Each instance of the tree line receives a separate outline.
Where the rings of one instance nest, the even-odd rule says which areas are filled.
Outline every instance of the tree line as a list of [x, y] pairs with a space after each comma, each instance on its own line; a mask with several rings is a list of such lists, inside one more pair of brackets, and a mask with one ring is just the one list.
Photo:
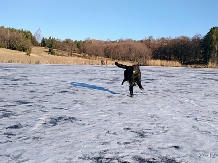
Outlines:
[[37, 46], [38, 44], [38, 43], [35, 38], [30, 31], [24, 30], [18, 30], [14, 28], [5, 28], [4, 26], [0, 26], [0, 48], [6, 48], [8, 49], [21, 51], [26, 52], [29, 56], [31, 52], [31, 47], [33, 46]]
[[[218, 27], [214, 27], [203, 37], [200, 35], [196, 35], [192, 37], [182, 36], [174, 38], [161, 38], [155, 39], [151, 36], [142, 40], [122, 39], [117, 40], [113, 41], [109, 40], [105, 41], [89, 39], [82, 41], [67, 39], [63, 41], [51, 37], [47, 38], [42, 38], [41, 46], [49, 48], [49, 52], [53, 54], [62, 55], [62, 51], [66, 52], [68, 56], [72, 56], [75, 53], [85, 54], [90, 57], [95, 56], [101, 57], [105, 57], [116, 60], [131, 61], [139, 61], [142, 65], [146, 65], [146, 60], [152, 59], [156, 60], [179, 61], [182, 65], [197, 64], [201, 64], [206, 65], [210, 62], [217, 64], [218, 62]], [[58, 51], [54, 51], [55, 48]]]
[[210, 29], [208, 33], [203, 37], [200, 35], [196, 35], [192, 37], [182, 36], [174, 38], [164, 38], [164, 37], [155, 39], [151, 36], [147, 38], [140, 40], [124, 39], [120, 39], [113, 41], [109, 40], [103, 41], [101, 40], [87, 39], [83, 41], [81, 40], [74, 40], [68, 39], [62, 40], [51, 37], [47, 38], [43, 37], [41, 40], [40, 35], [39, 29], [33, 37], [32, 33], [29, 31], [21, 30], [17, 30], [13, 28], [8, 28], [0, 27], [0, 47], [16, 50], [24, 51], [30, 54], [31, 52], [31, 46], [40, 46], [49, 48], [49, 53], [53, 55], [65, 55], [72, 56], [76, 54], [80, 54], [85, 57], [106, 57], [114, 60], [133, 61], [139, 61], [141, 65], [145, 65], [147, 60], [153, 59], [156, 60], [179, 61], [182, 65], [195, 64], [202, 64], [206, 65], [210, 62], [217, 64], [218, 62], [218, 27], [214, 27]]

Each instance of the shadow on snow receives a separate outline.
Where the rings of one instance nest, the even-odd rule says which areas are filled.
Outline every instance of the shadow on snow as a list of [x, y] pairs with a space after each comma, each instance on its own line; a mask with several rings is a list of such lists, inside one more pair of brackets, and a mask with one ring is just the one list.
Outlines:
[[115, 92], [110, 90], [103, 87], [98, 86], [94, 85], [91, 85], [86, 83], [72, 82], [71, 83], [72, 86], [76, 86], [92, 89], [99, 90], [108, 92], [112, 94], [119, 94]]

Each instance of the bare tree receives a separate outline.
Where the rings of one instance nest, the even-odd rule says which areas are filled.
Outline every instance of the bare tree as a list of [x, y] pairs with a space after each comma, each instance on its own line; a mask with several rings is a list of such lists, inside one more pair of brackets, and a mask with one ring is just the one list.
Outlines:
[[41, 29], [39, 28], [34, 34], [34, 36], [36, 39], [38, 43], [40, 43], [42, 39], [41, 33]]

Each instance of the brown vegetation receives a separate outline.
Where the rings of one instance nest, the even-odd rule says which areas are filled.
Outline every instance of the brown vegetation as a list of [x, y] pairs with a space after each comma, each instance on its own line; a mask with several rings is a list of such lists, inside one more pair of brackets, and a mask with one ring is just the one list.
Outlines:
[[[101, 60], [108, 60], [108, 65], [114, 65], [115, 60], [109, 58], [97, 57], [92, 57], [92, 58], [86, 55], [76, 53], [75, 52], [73, 56], [67, 56], [66, 52], [62, 52], [63, 56], [59, 56], [53, 55], [48, 54], [48, 50], [47, 48], [39, 47], [32, 47], [32, 52], [30, 56], [23, 52], [1, 48], [0, 49], [0, 63], [12, 63], [33, 64], [62, 64], [83, 65], [100, 65]], [[146, 60], [145, 65], [150, 66], [155, 66], [174, 67], [178, 67], [185, 66], [180, 63], [176, 61], [159, 60], [155, 60], [149, 59], [151, 60]], [[203, 68], [207, 67], [208, 68], [217, 68], [216, 64], [209, 63], [207, 66], [203, 65], [188, 65], [188, 67]], [[117, 61], [124, 64], [129, 65], [135, 64], [137, 62], [130, 61], [126, 61], [116, 60]]]
[[[90, 59], [86, 59], [79, 56], [67, 57], [69, 56], [57, 56], [51, 55], [47, 53], [48, 49], [47, 48], [39, 47], [34, 47], [32, 48], [32, 52], [29, 57], [25, 52], [23, 52], [12, 50], [1, 48], [0, 49], [0, 62], [3, 63], [18, 63], [37, 64], [84, 64], [95, 65], [99, 65], [102, 58]], [[114, 64], [114, 61], [108, 60], [108, 64]]]
[[[4, 48], [8, 49], [21, 51], [21, 53], [12, 56], [15, 52], [10, 51], [10, 54], [4, 55], [6, 54], [1, 55], [1, 62], [31, 63], [40, 63], [63, 64], [100, 64], [100, 60], [108, 60], [108, 64], [114, 64], [114, 61], [133, 62], [138, 62], [142, 65], [153, 66], [174, 66], [176, 67], [181, 66], [204, 67], [218, 67], [218, 27], [213, 27], [204, 37], [197, 35], [190, 37], [182, 36], [174, 38], [161, 38], [155, 39], [151, 36], [142, 40], [122, 39], [113, 41], [109, 40], [106, 41], [91, 39], [80, 41], [68, 39], [63, 40], [57, 39], [51, 37], [47, 38], [41, 38], [41, 32], [39, 28], [33, 37], [31, 31], [19, 30], [12, 28], [5, 28], [1, 25], [0, 30], [0, 48]], [[44, 49], [36, 46], [44, 47]], [[39, 43], [40, 39], [42, 43]]]
[[199, 65], [204, 67], [208, 65], [208, 57], [203, 54], [201, 48], [202, 44], [202, 40], [201, 36], [197, 35], [191, 38], [184, 36], [179, 37], [175, 38], [167, 38], [153, 39], [152, 37], [146, 38], [143, 40], [137, 41], [129, 39], [125, 40], [120, 40], [112, 41], [108, 40], [106, 41], [96, 40], [74, 41], [67, 39], [63, 41], [52, 38], [47, 39], [43, 38], [42, 42], [42, 46], [49, 48], [49, 53], [54, 55], [58, 55], [73, 56], [77, 53], [88, 59], [92, 58], [105, 57], [109, 58], [112, 60], [132, 61], [139, 61], [141, 65], [174, 66], [179, 67], [177, 66]]

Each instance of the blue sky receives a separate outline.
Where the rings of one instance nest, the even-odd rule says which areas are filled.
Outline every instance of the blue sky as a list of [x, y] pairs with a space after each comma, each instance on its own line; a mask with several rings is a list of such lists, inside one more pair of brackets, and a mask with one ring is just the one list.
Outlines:
[[218, 25], [218, 0], [1, 0], [0, 15], [0, 26], [11, 27], [18, 29], [22, 29], [31, 31], [34, 34], [40, 27], [42, 36], [47, 38], [50, 36], [63, 40], [67, 38], [74, 40], [96, 39], [101, 40], [108, 40], [127, 39], [140, 40], [152, 36], [155, 38], [166, 37], [173, 37], [186, 36], [191, 37], [197, 34], [204, 36], [211, 28]]

